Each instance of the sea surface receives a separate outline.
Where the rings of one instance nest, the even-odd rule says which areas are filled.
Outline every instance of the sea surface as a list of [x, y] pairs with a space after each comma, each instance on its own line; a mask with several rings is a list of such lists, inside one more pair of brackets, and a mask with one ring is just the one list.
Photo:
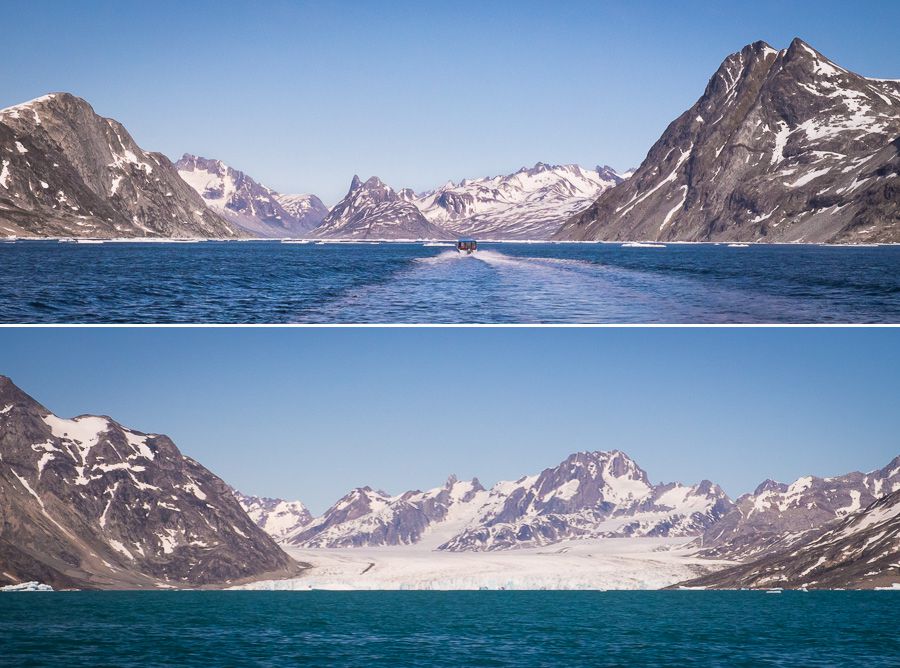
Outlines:
[[758, 591], [732, 592], [669, 591], [643, 592], [271, 592], [77, 592], [0, 594], [0, 662], [3, 666], [130, 667], [161, 666], [655, 666], [856, 666], [896, 668], [900, 663], [900, 592], [785, 592], [776, 596]]
[[61, 244], [50, 240], [0, 243], [0, 323], [900, 323], [900, 246], [844, 247], [805, 245], [764, 245], [739, 248], [709, 244], [670, 244], [663, 248], [627, 248], [617, 244], [481, 244], [474, 256], [461, 256], [453, 248], [412, 243], [350, 244], [286, 244], [268, 241], [241, 242]]

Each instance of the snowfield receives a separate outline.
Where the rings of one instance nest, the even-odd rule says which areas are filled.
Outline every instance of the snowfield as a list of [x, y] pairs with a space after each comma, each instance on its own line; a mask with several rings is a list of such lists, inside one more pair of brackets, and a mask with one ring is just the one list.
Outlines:
[[427, 546], [315, 549], [286, 547], [287, 552], [298, 561], [312, 564], [303, 576], [294, 579], [260, 581], [234, 588], [258, 590], [391, 590], [566, 589], [659, 589], [733, 564], [729, 562], [696, 558], [684, 546], [691, 538], [618, 538], [566, 541], [545, 548], [528, 548], [485, 553], [433, 551]]

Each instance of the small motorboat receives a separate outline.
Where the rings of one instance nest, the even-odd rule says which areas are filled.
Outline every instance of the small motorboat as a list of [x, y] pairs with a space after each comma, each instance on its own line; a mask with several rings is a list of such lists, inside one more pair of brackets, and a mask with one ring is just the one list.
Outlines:
[[456, 248], [459, 253], [464, 253], [468, 255], [474, 253], [477, 249], [477, 243], [475, 239], [467, 238], [459, 239], [456, 245]]

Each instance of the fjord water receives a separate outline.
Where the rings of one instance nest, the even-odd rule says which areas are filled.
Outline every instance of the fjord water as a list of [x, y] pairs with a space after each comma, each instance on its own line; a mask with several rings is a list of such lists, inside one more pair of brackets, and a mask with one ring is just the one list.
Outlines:
[[127, 666], [299, 665], [324, 666], [406, 665], [411, 666], [466, 665], [497, 666], [589, 665], [600, 666], [900, 666], [900, 605], [894, 592], [787, 592], [774, 596], [758, 591], [732, 592], [673, 591], [669, 592], [317, 592], [74, 592], [0, 595], [0, 631], [4, 665]]
[[59, 244], [54, 241], [0, 242], [0, 321], [7, 323], [394, 323], [900, 323], [900, 246], [838, 247], [804, 245], [762, 245], [739, 248], [707, 244], [670, 244], [663, 248], [624, 248], [618, 244], [482, 244], [474, 256], [459, 255], [453, 248], [406, 244], [284, 244], [264, 241], [244, 242]]

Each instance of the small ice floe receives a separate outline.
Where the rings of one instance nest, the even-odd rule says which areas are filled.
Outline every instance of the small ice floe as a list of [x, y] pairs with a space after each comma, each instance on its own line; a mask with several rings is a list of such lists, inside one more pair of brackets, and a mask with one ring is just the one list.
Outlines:
[[749, 244], [743, 243], [729, 243], [726, 247], [733, 248], [744, 248], [749, 247]]
[[875, 587], [874, 590], [879, 591], [900, 591], [900, 583], [893, 583], [889, 586], [883, 587]]
[[9, 592], [54, 591], [51, 586], [35, 581], [30, 581], [22, 583], [0, 587], [0, 592]]
[[425, 247], [452, 247], [455, 245], [451, 243], [441, 242], [427, 242], [422, 245]]
[[621, 248], [664, 248], [667, 246], [665, 244], [661, 244], [644, 242], [628, 242], [621, 244]]
[[783, 590], [780, 588], [773, 588], [771, 589], [767, 589], [766, 592], [768, 594], [781, 594]]
[[78, 238], [74, 241], [79, 244], [103, 244], [104, 242], [103, 240], [97, 239]]
[[282, 239], [281, 242], [283, 244], [308, 244], [313, 243], [309, 240], [301, 239]]

